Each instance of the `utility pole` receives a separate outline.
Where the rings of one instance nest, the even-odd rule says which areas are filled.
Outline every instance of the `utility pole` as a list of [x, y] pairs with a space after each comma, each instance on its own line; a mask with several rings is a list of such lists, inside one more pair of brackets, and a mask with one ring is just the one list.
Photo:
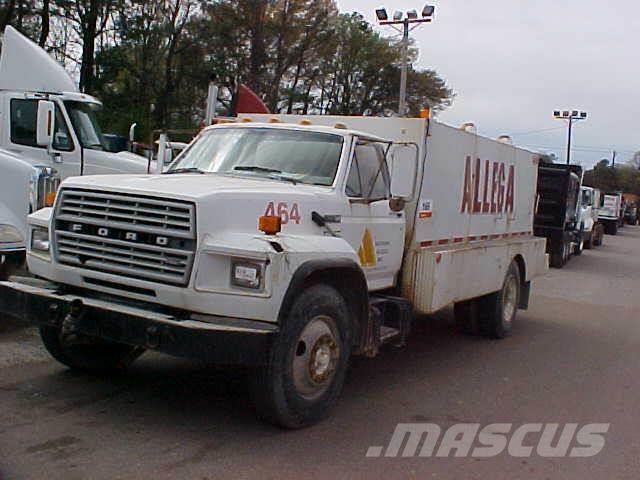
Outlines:
[[613, 150], [612, 157], [612, 168], [616, 169], [615, 168], [615, 162], [616, 156], [616, 152], [617, 151]]
[[[435, 9], [433, 5], [425, 5], [421, 13], [422, 18], [418, 18], [418, 13], [415, 9], [407, 11], [406, 14], [401, 11], [394, 11], [392, 19], [390, 19], [385, 8], [376, 9], [376, 16], [380, 25], [390, 26], [402, 34], [401, 47], [401, 63], [400, 67], [401, 73], [399, 98], [398, 115], [404, 117], [407, 113], [407, 104], [406, 99], [408, 67], [409, 60], [408, 58], [409, 34], [412, 29], [418, 26], [411, 27], [412, 24], [418, 24], [431, 22]], [[402, 30], [399, 29], [398, 25], [402, 25]]]
[[404, 20], [403, 25], [402, 52], [401, 76], [398, 112], [400, 116], [405, 116], [407, 112], [406, 101], [407, 76], [408, 66], [408, 56], [409, 34], [409, 23], [408, 18]]
[[571, 154], [572, 130], [574, 121], [587, 120], [587, 112], [575, 110], [566, 110], [562, 111], [558, 110], [554, 110], [554, 117], [557, 119], [568, 120], [568, 126], [567, 149], [566, 162], [568, 166], [570, 164]]

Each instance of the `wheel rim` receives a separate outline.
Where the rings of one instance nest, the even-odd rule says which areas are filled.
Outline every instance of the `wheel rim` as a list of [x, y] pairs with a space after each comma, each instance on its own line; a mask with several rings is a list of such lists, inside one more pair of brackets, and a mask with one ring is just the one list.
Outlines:
[[301, 333], [295, 345], [295, 350], [293, 354], [293, 375], [294, 385], [298, 393], [305, 399], [312, 400], [322, 395], [332, 383], [341, 353], [337, 339], [335, 320], [327, 316], [321, 315], [313, 318], [305, 327]]
[[518, 288], [517, 279], [514, 275], [509, 275], [506, 280], [503, 290], [502, 299], [503, 322], [505, 326], [509, 326], [511, 323], [517, 307]]

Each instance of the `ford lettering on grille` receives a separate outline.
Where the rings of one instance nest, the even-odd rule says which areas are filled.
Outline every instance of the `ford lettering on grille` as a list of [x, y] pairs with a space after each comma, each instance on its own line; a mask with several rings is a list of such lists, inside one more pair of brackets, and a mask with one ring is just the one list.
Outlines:
[[194, 203], [121, 193], [71, 189], [61, 189], [55, 212], [54, 256], [59, 263], [118, 275], [119, 279], [126, 277], [176, 285], [187, 285], [191, 273], [196, 247], [195, 208]]

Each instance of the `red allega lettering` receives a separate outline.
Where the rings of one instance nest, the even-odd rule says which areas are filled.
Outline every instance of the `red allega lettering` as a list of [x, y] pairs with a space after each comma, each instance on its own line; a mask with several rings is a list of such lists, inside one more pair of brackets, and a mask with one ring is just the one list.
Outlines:
[[499, 166], [498, 181], [498, 185], [497, 208], [497, 213], [501, 213], [503, 212], [505, 196], [505, 187], [504, 183], [505, 179], [505, 165], [501, 162]]
[[509, 172], [508, 176], [506, 193], [505, 208], [506, 212], [512, 213], [514, 208], [515, 179], [514, 165], [509, 165]]
[[497, 208], [496, 199], [497, 190], [498, 182], [497, 183], [498, 171], [499, 166], [498, 162], [493, 162], [492, 177], [491, 195], [490, 204], [491, 204], [490, 211], [492, 213], [496, 213]]
[[488, 213], [490, 209], [490, 203], [488, 200], [488, 190], [489, 190], [488, 186], [489, 178], [490, 164], [489, 160], [485, 160], [484, 179], [484, 189], [483, 194], [482, 213]]
[[472, 195], [471, 191], [472, 187], [471, 174], [471, 157], [467, 156], [465, 160], [465, 168], [463, 184], [462, 200], [461, 205], [460, 212], [463, 213], [467, 212], [471, 210], [471, 201]]
[[476, 158], [475, 165], [474, 185], [473, 206], [473, 213], [477, 213], [481, 212], [481, 207], [482, 205], [479, 199], [480, 191], [480, 179], [481, 163], [480, 158]]

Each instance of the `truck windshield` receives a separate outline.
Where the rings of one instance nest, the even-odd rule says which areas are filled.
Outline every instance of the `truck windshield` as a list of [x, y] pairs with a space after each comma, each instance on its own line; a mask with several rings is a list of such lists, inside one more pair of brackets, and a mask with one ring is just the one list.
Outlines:
[[327, 133], [285, 129], [279, 128], [220, 128], [206, 132], [194, 141], [171, 166], [166, 173], [196, 172], [201, 173], [217, 173], [271, 178], [286, 181], [328, 186], [332, 185], [337, 171], [343, 144], [343, 136]]
[[100, 105], [96, 103], [92, 103], [73, 101], [64, 101], [66, 107], [74, 129], [83, 147], [88, 149], [105, 150], [106, 144], [96, 116], [95, 112], [100, 109]]

